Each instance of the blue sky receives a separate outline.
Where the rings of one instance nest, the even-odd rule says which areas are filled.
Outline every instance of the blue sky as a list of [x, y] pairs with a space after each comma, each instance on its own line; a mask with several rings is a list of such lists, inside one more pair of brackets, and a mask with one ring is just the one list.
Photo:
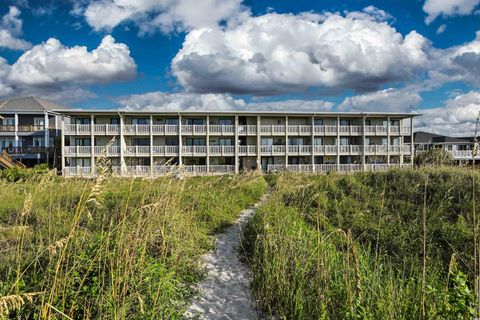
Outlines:
[[169, 109], [315, 109], [319, 110], [423, 112], [425, 116], [418, 120], [418, 126], [433, 131], [460, 135], [470, 132], [480, 107], [479, 81], [477, 74], [480, 69], [480, 37], [475, 36], [480, 27], [480, 0], [333, 1], [283, 0], [205, 0], [201, 6], [195, 0], [101, 0], [2, 0], [0, 11], [0, 98], [22, 95], [39, 95], [74, 107], [103, 108], [119, 107]]

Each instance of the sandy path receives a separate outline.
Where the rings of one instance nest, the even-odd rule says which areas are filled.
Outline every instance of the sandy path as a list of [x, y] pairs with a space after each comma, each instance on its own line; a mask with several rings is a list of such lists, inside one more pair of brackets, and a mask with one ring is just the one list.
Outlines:
[[249, 287], [251, 279], [249, 268], [240, 259], [238, 254], [242, 233], [242, 228], [255, 212], [257, 207], [261, 202], [265, 201], [267, 196], [264, 196], [261, 201], [252, 207], [243, 211], [236, 223], [217, 236], [214, 251], [206, 254], [203, 258], [205, 268], [207, 272], [206, 279], [198, 285], [199, 294], [184, 314], [186, 318], [192, 319], [258, 319], [254, 303], [252, 300]]

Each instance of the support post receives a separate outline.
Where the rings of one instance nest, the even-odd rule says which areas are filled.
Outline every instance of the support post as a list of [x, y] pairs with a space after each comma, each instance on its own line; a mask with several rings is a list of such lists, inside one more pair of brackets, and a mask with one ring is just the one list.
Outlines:
[[261, 152], [260, 148], [261, 144], [261, 128], [260, 130], [261, 122], [261, 116], [257, 116], [257, 170], [262, 170], [261, 165]]
[[179, 122], [178, 129], [179, 147], [179, 166], [181, 166], [183, 165], [182, 152], [182, 118], [180, 113], [179, 112], [178, 119], [178, 124]]
[[[48, 114], [49, 113], [45, 112], [44, 117], [44, 131], [45, 147], [48, 148], [49, 148], [49, 121]], [[47, 155], [47, 159], [48, 161], [48, 157]]]
[[390, 116], [388, 116], [387, 119], [387, 165], [389, 168], [390, 164], [390, 138], [391, 140], [390, 133]]
[[65, 146], [65, 130], [64, 117], [62, 114], [61, 119], [61, 146], [60, 150], [61, 158], [61, 173], [64, 178], [65, 176], [65, 154], [64, 150]]
[[14, 125], [15, 143], [14, 147], [20, 147], [19, 143], [18, 128], [19, 119], [18, 121], [18, 115], [16, 112], [14, 115]]
[[126, 169], [125, 154], [124, 156], [126, 146], [125, 142], [124, 133], [124, 120], [123, 115], [119, 113], [120, 123], [120, 144], [119, 142], [120, 148], [120, 175], [123, 176], [127, 174]]
[[314, 132], [315, 116], [313, 115], [311, 119], [311, 157], [312, 173], [315, 173], [315, 150], [314, 152], [315, 146], [315, 136]]
[[235, 123], [234, 127], [235, 133], [234, 140], [235, 138], [235, 151], [234, 149], [235, 155], [235, 161], [234, 159], [235, 167], [235, 173], [238, 174], [239, 172], [239, 156], [238, 131], [238, 127], [239, 123], [238, 114], [236, 114], [235, 117]]
[[[414, 139], [413, 117], [414, 116], [410, 117], [410, 127], [411, 143], [410, 148], [411, 154], [410, 159], [410, 163], [413, 167], [414, 161], [414, 151], [415, 153], [414, 146]], [[401, 131], [401, 128], [400, 129]]]
[[289, 121], [288, 116], [287, 114], [285, 117], [285, 148], [285, 168], [288, 168], [288, 159], [289, 147], [289, 143], [288, 138], [289, 140], [288, 129], [288, 125]]
[[150, 175], [153, 176], [153, 171], [154, 165], [153, 160], [154, 162], [153, 155], [153, 117], [154, 116], [150, 115], [149, 124], [149, 129], [150, 147], [149, 153], [150, 157]]
[[337, 136], [337, 140], [336, 147], [337, 147], [336, 154], [336, 169], [338, 173], [340, 170], [340, 118], [341, 117], [337, 116], [336, 125]]
[[91, 114], [90, 119], [90, 132], [91, 156], [91, 175], [93, 176], [95, 173], [95, 155], [94, 151], [95, 147], [94, 125], [94, 116], [95, 115]]
[[206, 170], [207, 176], [210, 172], [210, 140], [209, 142], [210, 136], [210, 117], [208, 114], [206, 117]]
[[362, 115], [362, 170], [365, 171], [366, 171], [366, 124], [366, 116], [364, 115]]

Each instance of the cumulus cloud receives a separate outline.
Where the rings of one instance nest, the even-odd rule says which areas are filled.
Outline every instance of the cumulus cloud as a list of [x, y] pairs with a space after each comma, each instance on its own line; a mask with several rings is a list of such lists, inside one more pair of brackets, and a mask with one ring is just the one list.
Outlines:
[[136, 62], [131, 58], [129, 48], [124, 44], [115, 42], [114, 38], [110, 36], [105, 36], [98, 47], [90, 52], [86, 47], [81, 46], [67, 47], [61, 44], [59, 40], [52, 38], [45, 42], [35, 46], [23, 53], [13, 65], [9, 65], [6, 60], [0, 57], [0, 96], [21, 95], [37, 95], [54, 98], [54, 100], [77, 101], [95, 96], [82, 86], [94, 84], [100, 84], [130, 80], [136, 76]]
[[266, 95], [305, 90], [311, 88], [331, 94], [347, 89], [362, 91], [372, 91], [386, 83], [406, 80], [423, 68], [428, 60], [426, 50], [429, 43], [423, 36], [413, 31], [404, 37], [386, 22], [378, 18], [381, 14], [371, 9], [366, 11], [349, 13], [345, 16], [330, 13], [321, 15], [310, 13], [297, 15], [272, 13], [256, 17], [249, 17], [239, 24], [234, 26], [195, 29], [187, 35], [182, 48], [172, 62], [172, 71], [182, 86], [191, 92], [242, 93], [251, 93], [255, 95]]
[[410, 112], [422, 102], [422, 99], [418, 92], [409, 88], [405, 89], [398, 89], [391, 88], [387, 89], [355, 96], [345, 98], [345, 99], [338, 107], [338, 111], [365, 112]]
[[74, 13], [78, 14], [82, 12], [88, 24], [96, 30], [111, 30], [123, 22], [132, 22], [139, 27], [140, 33], [144, 33], [159, 30], [165, 33], [175, 31], [187, 31], [194, 28], [215, 26], [221, 22], [229, 22], [239, 19], [243, 16], [248, 15], [248, 10], [242, 4], [242, 0], [145, 0], [141, 1], [135, 0], [108, 0], [94, 1], [92, 0], [82, 7], [77, 5], [74, 9]]
[[67, 82], [72, 83], [106, 83], [114, 81], [120, 81], [129, 80], [135, 77], [136, 71], [136, 65], [134, 61], [130, 56], [130, 52], [127, 45], [120, 43], [116, 43], [114, 38], [110, 36], [105, 36], [98, 47], [90, 52], [83, 46], [66, 47], [55, 38], [51, 38], [44, 43], [35, 46], [23, 54], [12, 66], [8, 79], [15, 84], [35, 86], [52, 86], [61, 85]]
[[480, 79], [477, 74], [480, 74], [480, 32], [477, 32], [476, 37], [473, 41], [465, 44], [444, 49], [435, 49], [431, 51], [431, 55], [433, 63], [429, 75], [432, 82], [440, 84], [447, 82], [460, 81], [475, 85], [480, 85]]
[[223, 94], [214, 94], [178, 93], [168, 93], [156, 91], [142, 94], [136, 94], [124, 97], [119, 99], [119, 103], [124, 107], [130, 110], [169, 111], [319, 111], [331, 111], [334, 104], [330, 102], [321, 100], [289, 100], [269, 102], [252, 102], [248, 103], [241, 99], [236, 99], [229, 95]]
[[444, 106], [436, 108], [418, 110], [418, 112], [423, 113], [423, 116], [415, 119], [415, 126], [417, 130], [432, 131], [436, 133], [455, 136], [472, 136], [474, 132], [477, 117], [480, 110], [480, 92], [472, 91], [464, 94], [460, 94], [453, 98], [446, 101]]
[[425, 21], [428, 25], [436, 19], [436, 18], [441, 16], [446, 17], [463, 15], [467, 15], [473, 12], [474, 10], [480, 2], [480, 0], [426, 0], [423, 6], [423, 9], [427, 14]]
[[16, 50], [23, 50], [27, 49], [31, 47], [31, 43], [20, 38], [19, 38], [22, 34], [22, 27], [23, 21], [19, 17], [21, 13], [19, 9], [14, 6], [10, 6], [8, 12], [2, 17], [0, 25], [0, 47]]

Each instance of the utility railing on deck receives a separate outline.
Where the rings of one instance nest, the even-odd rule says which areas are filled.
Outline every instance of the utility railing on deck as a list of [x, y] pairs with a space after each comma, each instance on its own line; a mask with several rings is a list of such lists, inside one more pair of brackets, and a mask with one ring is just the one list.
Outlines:
[[65, 124], [64, 127], [64, 133], [68, 135], [89, 135], [91, 132], [91, 125], [89, 124]]
[[260, 128], [260, 133], [266, 135], [274, 135], [285, 134], [285, 125], [261, 125]]
[[311, 133], [311, 126], [309, 125], [289, 125], [288, 128], [288, 132], [289, 134], [304, 135], [310, 135]]
[[177, 156], [179, 152], [179, 147], [177, 146], [154, 146], [153, 145], [152, 150], [153, 155], [158, 156]]
[[[292, 165], [276, 164], [268, 165], [267, 169], [269, 172], [276, 171], [283, 171], [302, 172], [309, 173], [313, 172], [320, 173], [336, 172], [343, 173], [360, 172], [364, 170], [362, 164], [317, 164], [313, 165], [309, 164]], [[382, 171], [387, 170], [393, 168], [407, 168], [411, 167], [411, 164], [365, 164], [365, 171]]]
[[96, 155], [100, 155], [104, 153], [106, 150], [106, 155], [109, 156], [116, 156], [120, 155], [120, 147], [118, 146], [109, 146], [107, 149], [106, 146], [94, 146], [94, 154]]
[[126, 156], [148, 156], [150, 153], [150, 147], [148, 146], [126, 146], [124, 151]]
[[257, 147], [254, 145], [240, 145], [239, 148], [239, 154], [243, 156], [255, 156], [257, 153]]
[[255, 125], [239, 125], [238, 128], [238, 133], [241, 135], [256, 135], [257, 133], [257, 126]]
[[116, 124], [95, 124], [94, 127], [94, 132], [95, 134], [112, 135], [116, 135], [120, 134], [120, 125]]
[[[449, 150], [451, 151], [447, 151], [455, 158], [453, 159], [471, 160], [472, 158], [472, 150]], [[480, 159], [480, 154], [477, 154], [475, 158], [476, 159]]]
[[209, 133], [212, 135], [233, 135], [235, 132], [235, 126], [233, 125], [210, 125], [209, 128]]
[[92, 147], [90, 146], [68, 146], [64, 147], [64, 152], [65, 156], [90, 156], [92, 151]]
[[318, 154], [335, 155], [337, 152], [337, 146], [335, 145], [314, 145], [314, 154]]
[[202, 135], [206, 134], [206, 125], [183, 125], [181, 126], [182, 134], [183, 134], [198, 135], [196, 134]]
[[218, 146], [214, 145], [209, 147], [209, 151], [210, 155], [217, 156], [231, 156], [235, 155], [235, 146], [230, 146], [222, 145]]
[[206, 155], [207, 148], [205, 147], [207, 146], [182, 146], [182, 155], [188, 155], [192, 156], [199, 155]]
[[262, 145], [260, 148], [261, 155], [278, 155], [285, 154], [286, 146], [284, 145]]
[[288, 153], [291, 154], [310, 154], [312, 149], [311, 145], [289, 145], [288, 148]]

